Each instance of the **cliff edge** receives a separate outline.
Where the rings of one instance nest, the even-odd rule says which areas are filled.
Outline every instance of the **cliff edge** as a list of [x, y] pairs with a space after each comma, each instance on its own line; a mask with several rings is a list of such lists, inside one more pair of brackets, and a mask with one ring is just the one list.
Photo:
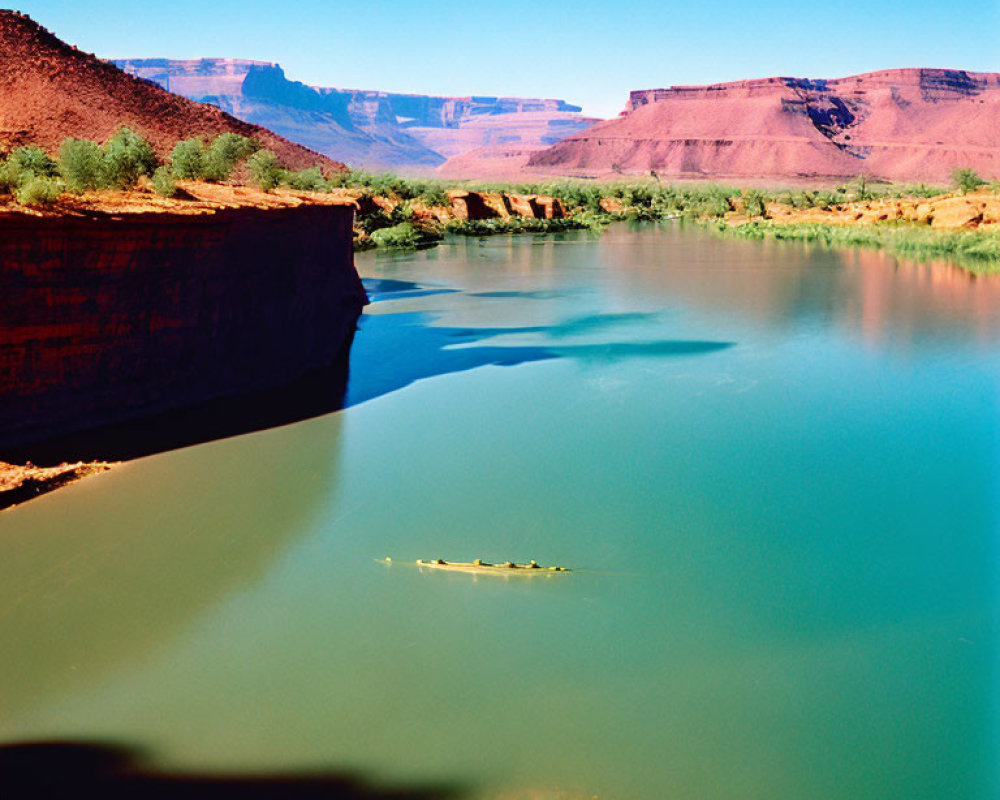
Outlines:
[[42, 213], [0, 208], [0, 380], [4, 413], [0, 419], [0, 447], [5, 448], [289, 383], [335, 362], [349, 345], [357, 319], [367, 299], [353, 263], [352, 231], [353, 205], [331, 201], [322, 202], [289, 193], [272, 197], [266, 206], [234, 187], [211, 187], [216, 195], [185, 203], [188, 213], [176, 213], [163, 199], [139, 196], [131, 207], [124, 198], [66, 199], [66, 205]]

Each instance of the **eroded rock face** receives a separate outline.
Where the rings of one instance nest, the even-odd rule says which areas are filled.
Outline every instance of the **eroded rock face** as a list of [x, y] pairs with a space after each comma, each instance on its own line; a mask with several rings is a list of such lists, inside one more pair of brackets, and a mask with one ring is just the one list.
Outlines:
[[597, 121], [580, 115], [580, 108], [557, 99], [435, 96], [309, 86], [288, 79], [279, 65], [266, 62], [231, 59], [202, 59], [187, 61], [160, 59], [128, 59], [113, 62], [122, 69], [186, 97], [217, 106], [239, 118], [265, 126], [320, 152], [356, 165], [376, 167], [433, 167], [452, 157], [481, 147], [516, 144], [534, 149], [543, 148]]
[[970, 167], [989, 177], [1000, 176], [1000, 75], [957, 70], [904, 69], [884, 71], [828, 81], [781, 77], [705, 86], [677, 87], [632, 92], [624, 115], [572, 136], [532, 157], [528, 165], [564, 171], [647, 172], [651, 170], [665, 176], [790, 178], [799, 177], [852, 177], [860, 174], [900, 181], [947, 181], [953, 168]]
[[170, 93], [153, 84], [127, 74], [108, 63], [68, 45], [24, 15], [0, 9], [0, 150], [34, 143], [53, 153], [66, 137], [85, 138], [103, 142], [124, 124], [145, 136], [163, 158], [180, 139], [198, 136], [208, 138], [229, 132], [259, 139], [263, 146], [274, 151], [287, 166], [297, 169], [320, 165], [329, 170], [343, 169], [343, 165], [263, 128], [241, 120], [221, 111]]
[[527, 195], [496, 192], [472, 192], [461, 190], [449, 191], [450, 211], [453, 218], [461, 220], [482, 220], [498, 218], [506, 219], [515, 216], [543, 219], [561, 218], [565, 216], [565, 210], [558, 198], [542, 195]]
[[285, 383], [332, 363], [352, 332], [366, 297], [352, 260], [352, 207], [330, 205], [264, 209], [252, 208], [223, 209], [211, 214], [181, 216], [167, 213], [44, 218], [21, 214], [0, 215], [0, 380], [3, 414], [0, 418], [0, 445], [5, 447]]

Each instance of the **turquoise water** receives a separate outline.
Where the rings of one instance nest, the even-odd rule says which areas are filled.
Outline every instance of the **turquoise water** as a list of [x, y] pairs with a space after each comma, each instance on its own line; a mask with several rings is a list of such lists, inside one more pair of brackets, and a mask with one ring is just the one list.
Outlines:
[[[380, 787], [452, 785], [474, 798], [1000, 798], [1000, 280], [974, 279], [946, 265], [916, 265], [874, 252], [826, 252], [793, 245], [728, 241], [678, 226], [620, 227], [606, 233], [463, 240], [421, 253], [357, 258], [374, 297], [355, 341], [346, 410], [286, 427], [144, 458], [0, 515], [0, 743], [47, 739], [120, 742], [142, 748], [150, 765], [167, 772], [292, 773], [347, 770]], [[521, 580], [423, 572], [404, 563], [427, 557], [536, 560], [572, 567], [572, 574]]]

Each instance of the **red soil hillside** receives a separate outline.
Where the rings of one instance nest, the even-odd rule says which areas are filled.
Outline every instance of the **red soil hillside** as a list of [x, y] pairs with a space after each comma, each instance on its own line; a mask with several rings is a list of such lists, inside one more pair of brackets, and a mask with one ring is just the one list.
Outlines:
[[619, 118], [594, 126], [532, 156], [528, 166], [566, 173], [656, 172], [664, 176], [690, 177], [793, 178], [852, 177], [859, 174], [899, 181], [947, 181], [954, 167], [969, 167], [990, 178], [1000, 177], [1000, 75], [953, 70], [906, 69], [885, 71], [833, 80], [810, 80], [780, 77], [697, 87], [680, 87], [632, 92], [627, 110]]
[[216, 108], [176, 96], [149, 82], [127, 75], [116, 67], [66, 44], [23, 14], [0, 9], [0, 152], [23, 144], [37, 144], [53, 153], [67, 136], [104, 141], [125, 124], [145, 136], [163, 157], [178, 140], [196, 136], [213, 137], [226, 131], [258, 139], [264, 147], [273, 150], [288, 167], [295, 169], [319, 165], [333, 170], [344, 166], [259, 126], [240, 121]]

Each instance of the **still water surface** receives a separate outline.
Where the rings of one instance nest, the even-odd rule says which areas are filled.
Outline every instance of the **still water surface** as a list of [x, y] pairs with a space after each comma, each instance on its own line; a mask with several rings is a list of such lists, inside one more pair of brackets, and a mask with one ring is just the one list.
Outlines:
[[[948, 266], [906, 264], [880, 253], [810, 251], [798, 245], [726, 241], [676, 225], [550, 236], [463, 240], [414, 255], [358, 257], [373, 297], [354, 345], [346, 410], [289, 426], [146, 458], [0, 515], [0, 742], [52, 739], [117, 741], [141, 747], [158, 770], [240, 774], [349, 770], [382, 787], [454, 783], [469, 797], [748, 798], [1000, 798], [1000, 279], [973, 279]], [[423, 572], [403, 562], [436, 557], [535, 560], [576, 568], [572, 574], [520, 581]]]

